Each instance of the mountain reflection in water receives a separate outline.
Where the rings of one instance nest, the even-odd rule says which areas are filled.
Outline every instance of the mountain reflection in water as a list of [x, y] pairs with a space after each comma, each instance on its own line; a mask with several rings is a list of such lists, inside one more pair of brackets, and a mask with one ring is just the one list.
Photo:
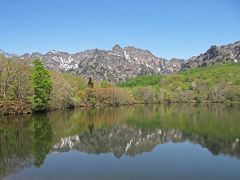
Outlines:
[[48, 155], [65, 152], [73, 150], [90, 154], [100, 154], [113, 153], [116, 158], [122, 158], [123, 156], [134, 157], [146, 152], [151, 152], [155, 147], [169, 142], [176, 143], [189, 142], [193, 144], [197, 144], [207, 149], [214, 155], [222, 155], [229, 156], [240, 159], [240, 105], [225, 106], [221, 104], [201, 105], [184, 104], [182, 105], [158, 106], [139, 106], [112, 108], [101, 110], [97, 109], [68, 111], [58, 111], [45, 114], [19, 116], [15, 117], [1, 117], [0, 124], [0, 178], [16, 173], [21, 172], [24, 167], [40, 167], [44, 165], [45, 159]]

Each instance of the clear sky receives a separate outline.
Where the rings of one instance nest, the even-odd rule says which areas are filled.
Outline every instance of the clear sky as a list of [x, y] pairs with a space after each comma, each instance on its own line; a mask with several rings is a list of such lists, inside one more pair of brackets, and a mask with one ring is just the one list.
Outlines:
[[221, 45], [226, 44], [240, 40], [240, 0], [0, 0], [0, 49], [10, 53], [21, 54], [27, 52], [31, 53], [36, 51], [44, 53], [52, 49], [64, 51], [72, 53], [88, 49], [98, 48], [101, 49], [110, 49], [116, 44], [123, 46], [134, 46], [150, 50], [154, 54], [161, 57], [169, 58], [173, 57], [184, 58], [188, 58], [194, 55], [198, 55], [206, 50], [212, 45]]

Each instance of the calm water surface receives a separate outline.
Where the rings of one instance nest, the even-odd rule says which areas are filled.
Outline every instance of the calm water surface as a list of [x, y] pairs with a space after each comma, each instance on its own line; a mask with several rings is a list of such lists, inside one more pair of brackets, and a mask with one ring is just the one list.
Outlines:
[[130, 106], [100, 110], [90, 110], [58, 111], [46, 114], [20, 116], [0, 117], [0, 179], [85, 179], [89, 180], [102, 179], [191, 179], [240, 179], [240, 105], [225, 106], [220, 104], [202, 105], [182, 104], [184, 105], [158, 106]]

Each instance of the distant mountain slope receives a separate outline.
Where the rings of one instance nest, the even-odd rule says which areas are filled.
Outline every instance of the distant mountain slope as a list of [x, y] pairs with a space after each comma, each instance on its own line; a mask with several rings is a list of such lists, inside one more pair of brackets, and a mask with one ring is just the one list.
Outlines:
[[216, 64], [217, 63], [236, 62], [240, 62], [240, 41], [235, 42], [235, 43], [218, 47], [219, 46], [211, 46], [205, 53], [198, 55], [200, 56], [190, 58], [187, 62], [182, 64], [182, 67], [185, 68], [192, 68], [199, 67]]
[[85, 77], [91, 77], [95, 80], [104, 80], [112, 82], [117, 82], [122, 81], [142, 75], [168, 74], [175, 73], [183, 69], [192, 68], [210, 65], [218, 63], [235, 62], [240, 62], [240, 41], [231, 44], [219, 47], [217, 46], [213, 46], [206, 52], [198, 56], [193, 57], [185, 61], [182, 59], [178, 59], [174, 58], [170, 60], [154, 56], [150, 51], [132, 47], [127, 47], [123, 48], [118, 45], [113, 46], [112, 51], [95, 49], [89, 50], [73, 54], [52, 50], [45, 54], [38, 53], [38, 52], [30, 54], [25, 54], [19, 57], [0, 51], [0, 53], [10, 58], [15, 57], [20, 58], [25, 63], [31, 63], [34, 58], [39, 57], [47, 68], [62, 72], [68, 71]]
[[158, 75], [152, 76], [140, 76], [136, 78], [133, 78], [123, 82], [116, 84], [121, 87], [135, 87], [140, 86], [138, 87], [153, 86], [159, 86], [159, 84], [162, 89], [167, 88], [165, 89], [178, 90], [179, 87], [182, 90], [195, 89], [198, 85], [203, 87], [200, 88], [205, 88], [207, 89], [219, 83], [228, 83], [228, 86], [232, 84], [239, 86], [240, 84], [240, 64], [230, 63], [232, 64], [222, 64], [210, 66], [202, 68], [189, 69], [169, 76], [162, 76]]

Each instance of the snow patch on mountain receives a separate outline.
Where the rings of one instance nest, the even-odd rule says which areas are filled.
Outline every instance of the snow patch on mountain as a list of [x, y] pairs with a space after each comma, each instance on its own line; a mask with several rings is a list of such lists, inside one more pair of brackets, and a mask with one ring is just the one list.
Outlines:
[[126, 59], [130, 62], [131, 62], [130, 56], [128, 55], [126, 51], [124, 51], [124, 55]]
[[54, 56], [53, 59], [54, 60], [59, 63], [60, 70], [61, 69], [67, 71], [67, 70], [74, 69], [78, 68], [78, 63], [76, 63], [72, 57], [73, 56], [68, 56], [70, 57], [66, 58]]

